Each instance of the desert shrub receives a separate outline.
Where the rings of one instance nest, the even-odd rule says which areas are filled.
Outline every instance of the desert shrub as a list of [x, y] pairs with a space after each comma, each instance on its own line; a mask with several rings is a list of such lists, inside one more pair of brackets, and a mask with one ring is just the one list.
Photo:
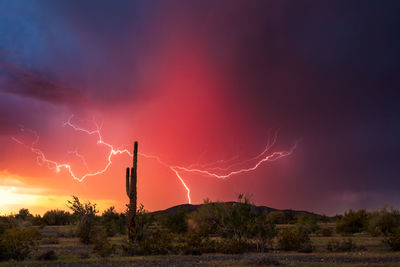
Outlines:
[[260, 243], [260, 248], [264, 246], [275, 234], [273, 224], [268, 220], [266, 215], [255, 210], [248, 198], [241, 195], [239, 195], [237, 203], [215, 203], [207, 202], [195, 212], [194, 211], [191, 217], [191, 222], [193, 222], [193, 230], [204, 236], [217, 235], [221, 237], [237, 240], [256, 238]]
[[13, 228], [5, 230], [5, 231], [1, 237], [0, 244], [0, 260], [7, 260], [11, 259], [16, 260], [23, 260], [28, 257], [32, 250], [38, 246], [41, 236], [39, 232], [34, 228], [30, 227], [25, 229]]
[[186, 221], [187, 214], [185, 210], [181, 209], [178, 210], [161, 216], [160, 221], [162, 225], [163, 226], [171, 231], [175, 233], [184, 233], [187, 231], [188, 227], [187, 220]]
[[42, 220], [43, 220], [44, 224], [49, 225], [66, 225], [72, 223], [73, 221], [72, 215], [70, 213], [63, 210], [50, 210], [45, 213]]
[[283, 250], [304, 251], [304, 252], [312, 250], [312, 244], [308, 234], [302, 229], [300, 228], [289, 228], [280, 232], [278, 236], [278, 242], [279, 248]]
[[53, 260], [57, 260], [58, 258], [58, 257], [55, 252], [54, 250], [51, 250], [47, 251], [39, 255], [39, 256], [35, 259], [44, 261]]
[[344, 214], [342, 218], [337, 222], [336, 229], [338, 233], [347, 234], [357, 233], [361, 232], [367, 228], [368, 220], [368, 216], [367, 212], [363, 209], [356, 211], [350, 210]]
[[206, 236], [202, 236], [202, 235], [195, 231], [188, 231], [184, 237], [184, 242], [182, 247], [181, 248], [181, 252], [182, 254], [191, 255], [200, 255], [203, 253], [216, 253], [220, 246], [218, 241], [211, 239], [210, 238]]
[[115, 246], [110, 243], [107, 237], [107, 232], [105, 228], [99, 225], [98, 225], [96, 226], [95, 226], [92, 233], [91, 234], [91, 238], [94, 245], [93, 248], [93, 252], [97, 254], [102, 257], [107, 257], [114, 253], [115, 251]]
[[81, 203], [78, 197], [73, 196], [73, 200], [68, 202], [69, 207], [74, 213], [74, 217], [76, 217], [78, 222], [76, 232], [76, 234], [79, 238], [81, 242], [85, 244], [89, 244], [93, 243], [94, 239], [94, 235], [97, 233], [95, 229], [97, 225], [96, 215], [99, 211], [96, 209], [96, 205], [89, 202], [85, 203]]
[[39, 215], [34, 215], [36, 216], [32, 216], [30, 219], [30, 221], [33, 226], [37, 226], [44, 227], [45, 223], [44, 225], [43, 218]]
[[301, 228], [306, 232], [309, 234], [313, 233], [319, 230], [320, 229], [317, 218], [308, 214], [302, 214], [297, 217], [296, 226]]
[[30, 213], [28, 209], [23, 208], [19, 210], [18, 214], [15, 215], [15, 218], [18, 219], [25, 221], [31, 219], [33, 217]]
[[111, 207], [106, 210], [103, 213], [101, 217], [101, 222], [105, 229], [108, 237], [114, 236], [119, 233], [120, 234], [124, 234], [126, 231], [126, 216], [123, 214], [119, 214], [116, 212], [114, 207]]
[[137, 242], [126, 242], [121, 245], [122, 250], [124, 254], [128, 256], [143, 255], [163, 255], [173, 253], [177, 252], [176, 251], [172, 244], [173, 239], [173, 235], [167, 231], [158, 229], [155, 229], [149, 233], [147, 233], [146, 237], [141, 240]]
[[349, 239], [343, 239], [342, 241], [334, 240], [330, 240], [327, 245], [326, 249], [331, 252], [348, 252], [361, 251], [366, 249], [364, 248], [366, 247], [357, 245], [351, 238], [347, 238]]
[[9, 217], [0, 217], [0, 235], [2, 235], [5, 231], [6, 230], [12, 228], [13, 225], [12, 224], [10, 221]]
[[380, 211], [377, 211], [370, 213], [368, 224], [368, 229], [367, 229], [369, 233], [375, 236], [382, 235], [388, 235], [392, 233], [398, 232], [400, 229], [400, 212], [396, 209], [392, 209], [388, 212], [387, 207], [383, 207]]
[[284, 211], [273, 211], [268, 213], [268, 220], [272, 222], [274, 224], [288, 224], [292, 222], [294, 218], [293, 217], [291, 214], [283, 212]]
[[253, 251], [255, 249], [254, 248], [253, 244], [245, 240], [229, 239], [224, 239], [226, 240], [218, 241], [216, 244], [216, 252], [220, 253], [229, 254], [241, 254], [247, 252]]
[[391, 250], [396, 251], [400, 251], [400, 232], [396, 232], [398, 233], [393, 233], [389, 234], [384, 238], [382, 242], [386, 245], [390, 247]]
[[154, 221], [154, 217], [145, 210], [143, 205], [141, 203], [139, 207], [137, 210], [135, 219], [134, 238], [134, 242], [136, 243], [141, 241], [149, 236], [153, 233], [151, 229], [151, 227]]
[[[186, 255], [200, 255], [203, 253], [202, 248], [203, 248], [202, 243], [203, 239], [201, 235], [194, 231], [189, 231], [185, 236], [184, 243], [181, 249], [181, 252]], [[211, 251], [214, 252], [216, 251]]]
[[142, 248], [144, 255], [163, 255], [171, 253], [174, 253], [175, 249], [172, 245], [173, 235], [167, 231], [158, 229], [155, 230], [155, 231], [146, 238], [144, 239], [139, 242], [139, 246]]
[[325, 228], [321, 228], [317, 233], [317, 235], [325, 237], [331, 237], [333, 235], [333, 231], [332, 229], [328, 227], [323, 227]]
[[223, 208], [224, 203], [211, 203], [210, 201], [206, 200], [202, 206], [196, 211], [191, 214], [191, 220], [194, 228], [200, 235], [205, 236], [215, 234], [219, 232], [220, 225], [222, 224], [222, 220]]
[[266, 213], [261, 213], [254, 218], [254, 220], [248, 223], [248, 227], [247, 238], [251, 238], [255, 241], [257, 252], [266, 252], [267, 248], [271, 243], [273, 238], [278, 234], [275, 228], [275, 224], [271, 223], [268, 219]]

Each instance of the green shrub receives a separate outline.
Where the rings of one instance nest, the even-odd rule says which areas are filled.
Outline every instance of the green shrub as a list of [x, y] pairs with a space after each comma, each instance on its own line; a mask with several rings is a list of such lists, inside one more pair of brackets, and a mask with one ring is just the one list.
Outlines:
[[18, 214], [15, 215], [15, 218], [18, 219], [22, 220], [24, 221], [29, 219], [33, 217], [30, 213], [28, 209], [23, 208], [19, 210]]
[[0, 244], [0, 260], [7, 260], [11, 259], [16, 260], [23, 260], [28, 257], [32, 250], [38, 246], [41, 236], [39, 232], [35, 229], [30, 227], [25, 229], [13, 228], [6, 230], [1, 237]]
[[383, 235], [388, 235], [400, 231], [400, 212], [397, 210], [392, 208], [389, 212], [385, 206], [380, 211], [376, 211], [371, 213], [369, 217], [368, 228], [368, 232], [374, 236]]
[[258, 212], [246, 197], [239, 195], [237, 203], [212, 203], [208, 201], [195, 212], [192, 213], [191, 220], [194, 230], [204, 237], [213, 235], [217, 235], [223, 238], [233, 239], [237, 241], [256, 238], [260, 246], [260, 250], [264, 250], [267, 244], [275, 235], [275, 229], [273, 223], [268, 219], [266, 214]]
[[89, 202], [85, 203], [81, 203], [78, 197], [73, 196], [73, 200], [68, 202], [70, 209], [74, 211], [74, 217], [77, 219], [78, 223], [76, 231], [76, 235], [79, 237], [80, 241], [84, 244], [90, 244], [94, 242], [94, 236], [97, 234], [95, 229], [97, 225], [96, 215], [99, 211], [96, 209], [96, 205]]
[[115, 246], [111, 244], [107, 238], [107, 232], [105, 228], [104, 230], [104, 227], [98, 225], [96, 226], [95, 226], [92, 233], [91, 234], [91, 238], [94, 245], [93, 250], [93, 252], [97, 254], [102, 257], [107, 257], [114, 253], [115, 251]]
[[37, 226], [44, 227], [45, 225], [45, 224], [42, 217], [40, 215], [36, 215], [34, 216], [30, 219], [30, 223], [31, 222], [33, 226]]
[[160, 220], [162, 225], [166, 228], [175, 233], [179, 233], [181, 234], [186, 232], [188, 228], [187, 221], [187, 215], [185, 210], [181, 209], [178, 210], [164, 215], [160, 218]]
[[138, 209], [136, 213], [135, 220], [134, 236], [135, 240], [134, 240], [136, 243], [142, 241], [153, 233], [151, 229], [152, 225], [154, 221], [154, 216], [150, 214], [145, 210], [143, 205], [141, 204]]
[[321, 228], [317, 233], [317, 235], [325, 237], [331, 237], [333, 234], [333, 230], [331, 228], [325, 227], [323, 228]]
[[256, 245], [256, 250], [259, 252], [265, 252], [270, 244], [271, 245], [273, 238], [278, 234], [275, 228], [275, 224], [271, 223], [268, 219], [267, 215], [265, 213], [261, 213], [255, 217], [252, 221], [248, 222], [248, 230], [245, 236], [254, 240]]
[[220, 246], [218, 241], [210, 239], [209, 237], [205, 237], [199, 234], [198, 232], [194, 231], [188, 231], [184, 238], [184, 243], [182, 247], [181, 246], [181, 251], [183, 254], [190, 255], [199, 255], [203, 253], [216, 253]]
[[125, 234], [127, 225], [126, 224], [126, 216], [123, 214], [119, 214], [116, 212], [114, 207], [111, 207], [104, 211], [101, 217], [101, 222], [105, 229], [106, 229], [107, 235], [108, 237], [114, 236], [117, 234]]
[[356, 211], [350, 210], [344, 214], [342, 218], [337, 222], [336, 229], [338, 233], [346, 234], [350, 234], [362, 232], [364, 230], [366, 230], [368, 223], [368, 216], [367, 212], [363, 209]]
[[12, 224], [9, 217], [0, 217], [0, 235], [2, 235], [5, 231], [6, 230], [12, 228], [13, 225]]
[[268, 219], [274, 224], [287, 224], [291, 223], [294, 219], [294, 218], [291, 214], [283, 212], [284, 211], [273, 211], [268, 213]]
[[155, 229], [155, 230], [147, 234], [145, 238], [135, 243], [130, 242], [126, 242], [121, 245], [124, 255], [128, 256], [145, 255], [164, 255], [178, 252], [172, 244], [173, 239], [173, 235], [168, 232], [163, 230]]
[[72, 223], [73, 221], [72, 215], [70, 213], [63, 210], [50, 210], [45, 213], [42, 219], [45, 225], [66, 225]]
[[341, 240], [343, 241], [334, 240], [330, 240], [327, 245], [327, 250], [331, 252], [348, 252], [361, 251], [365, 250], [365, 247], [363, 246], [359, 246], [350, 238], [346, 239]]
[[253, 251], [254, 250], [254, 246], [249, 242], [245, 240], [227, 239], [226, 239], [216, 243], [216, 252], [218, 253], [231, 254], [241, 254], [247, 252]]
[[300, 228], [289, 228], [280, 232], [278, 236], [278, 244], [280, 249], [284, 250], [293, 251], [297, 251], [301, 250], [305, 252], [312, 251], [312, 244], [308, 234], [302, 229]]
[[309, 234], [314, 233], [320, 229], [317, 218], [308, 214], [302, 214], [297, 217], [296, 225], [301, 228], [306, 232]]
[[398, 233], [393, 233], [388, 235], [383, 239], [383, 243], [391, 248], [391, 250], [396, 251], [400, 251], [400, 232], [396, 232]]

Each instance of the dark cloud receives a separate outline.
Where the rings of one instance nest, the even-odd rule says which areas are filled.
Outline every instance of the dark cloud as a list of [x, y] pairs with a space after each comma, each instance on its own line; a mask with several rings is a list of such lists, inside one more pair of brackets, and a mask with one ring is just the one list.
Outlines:
[[28, 97], [56, 104], [77, 104], [84, 101], [84, 96], [73, 89], [42, 75], [23, 69], [20, 67], [12, 66], [0, 63], [0, 92], [18, 95], [24, 97]]

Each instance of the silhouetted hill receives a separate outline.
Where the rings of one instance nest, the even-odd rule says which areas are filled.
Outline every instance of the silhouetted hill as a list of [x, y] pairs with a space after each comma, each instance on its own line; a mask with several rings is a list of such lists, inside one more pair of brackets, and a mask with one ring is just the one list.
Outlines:
[[[240, 204], [237, 202], [212, 202], [214, 203], [198, 204], [197, 205], [191, 204], [184, 204], [171, 207], [164, 210], [161, 210], [152, 212], [152, 214], [157, 215], [169, 214], [177, 212], [179, 210], [183, 210], [188, 213], [191, 213], [198, 210], [201, 206], [208, 205], [218, 205], [219, 203], [223, 203], [233, 205]], [[256, 210], [258, 212], [265, 212], [269, 213], [275, 211], [280, 211], [288, 215], [293, 216], [297, 216], [303, 214], [317, 217], [321, 219], [322, 215], [306, 211], [302, 211], [287, 209], [283, 209], [283, 210], [272, 208], [265, 206], [260, 206], [252, 205], [252, 208]]]

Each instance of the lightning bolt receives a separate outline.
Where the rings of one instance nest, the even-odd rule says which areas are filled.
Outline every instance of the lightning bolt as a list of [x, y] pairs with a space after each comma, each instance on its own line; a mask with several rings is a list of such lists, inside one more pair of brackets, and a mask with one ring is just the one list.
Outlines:
[[[191, 203], [190, 190], [181, 175], [184, 172], [198, 174], [219, 179], [225, 179], [230, 177], [236, 175], [253, 171], [265, 162], [274, 161], [290, 155], [296, 149], [297, 141], [288, 151], [277, 151], [268, 153], [276, 143], [277, 132], [272, 140], [268, 140], [267, 144], [264, 150], [256, 156], [239, 162], [234, 163], [224, 168], [220, 167], [212, 167], [218, 164], [231, 162], [239, 158], [236, 156], [227, 160], [220, 160], [215, 162], [202, 165], [198, 164], [193, 164], [188, 167], [169, 164], [163, 161], [157, 156], [139, 153], [140, 156], [157, 161], [161, 165], [171, 170], [179, 180], [187, 192], [188, 203]], [[73, 170], [70, 164], [66, 163], [61, 163], [48, 159], [45, 155], [37, 146], [39, 142], [39, 136], [35, 131], [26, 129], [22, 126], [20, 127], [21, 131], [27, 131], [31, 133], [35, 136], [34, 140], [30, 146], [26, 145], [24, 142], [14, 137], [10, 137], [16, 142], [29, 148], [36, 156], [37, 161], [39, 165], [46, 165], [49, 169], [53, 169], [58, 173], [62, 169], [66, 169], [72, 178], [80, 182], [88, 177], [95, 176], [105, 173], [109, 169], [112, 164], [112, 157], [121, 154], [126, 154], [132, 157], [132, 153], [127, 149], [115, 149], [113, 145], [104, 141], [101, 132], [101, 127], [93, 120], [95, 126], [95, 130], [89, 130], [72, 123], [73, 115], [62, 125], [69, 127], [78, 132], [82, 132], [89, 135], [93, 135], [97, 137], [97, 144], [108, 148], [107, 162], [103, 168], [94, 172], [90, 172], [88, 165], [83, 155], [79, 154], [77, 150], [68, 152], [80, 158], [88, 171], [89, 172], [79, 177]], [[253, 162], [250, 166], [234, 170], [230, 170], [234, 167], [249, 163]]]

